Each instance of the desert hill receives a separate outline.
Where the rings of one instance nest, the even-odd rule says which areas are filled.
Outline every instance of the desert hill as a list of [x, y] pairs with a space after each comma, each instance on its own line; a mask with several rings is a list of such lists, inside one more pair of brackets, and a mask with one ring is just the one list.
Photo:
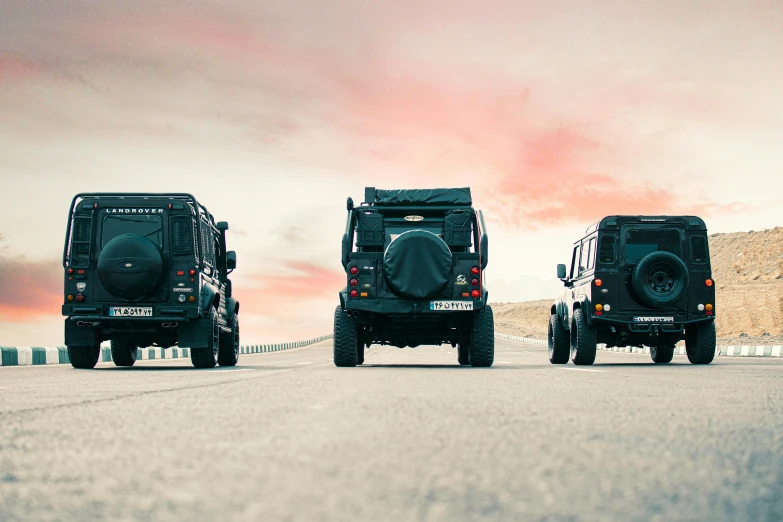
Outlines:
[[[751, 344], [779, 342], [783, 339], [783, 226], [767, 230], [711, 235], [709, 240], [714, 279], [717, 286], [717, 330], [722, 343]], [[546, 338], [549, 310], [555, 296], [551, 299], [518, 303], [493, 303], [497, 331], [510, 334]]]

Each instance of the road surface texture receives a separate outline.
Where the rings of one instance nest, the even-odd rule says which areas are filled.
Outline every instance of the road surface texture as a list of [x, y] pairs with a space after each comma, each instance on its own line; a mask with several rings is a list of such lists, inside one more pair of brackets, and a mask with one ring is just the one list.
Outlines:
[[367, 352], [366, 367], [337, 369], [332, 365], [330, 341], [290, 351], [241, 357], [236, 369], [193, 370], [187, 360], [145, 361], [128, 370], [101, 363], [94, 371], [75, 370], [67, 366], [0, 368], [0, 520], [160, 520], [447, 521], [470, 520], [653, 520], [758, 521], [783, 519], [783, 360], [723, 358], [706, 367], [691, 366], [682, 356], [669, 365], [653, 365], [646, 355], [600, 352], [594, 367], [551, 366], [544, 348], [497, 339], [495, 366], [486, 370], [457, 366], [454, 349], [431, 347], [401, 350], [375, 347]]

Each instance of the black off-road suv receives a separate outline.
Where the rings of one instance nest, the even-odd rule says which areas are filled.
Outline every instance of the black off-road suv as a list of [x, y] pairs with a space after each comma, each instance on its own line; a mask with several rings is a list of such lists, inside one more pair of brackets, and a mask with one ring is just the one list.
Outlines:
[[458, 363], [488, 368], [494, 361], [494, 321], [491, 307], [487, 303], [488, 293], [484, 285], [483, 272], [488, 262], [488, 239], [482, 213], [473, 209], [470, 188], [418, 190], [380, 190], [370, 187], [365, 189], [365, 202], [356, 208], [351, 198], [347, 201], [348, 219], [342, 242], [342, 264], [346, 272], [347, 287], [339, 294], [340, 303], [334, 314], [334, 362], [336, 366], [355, 366], [363, 363], [365, 348], [372, 344], [391, 345], [401, 348], [448, 343], [458, 349]]
[[716, 347], [715, 313], [715, 284], [712, 278], [706, 225], [701, 218], [690, 216], [609, 216], [587, 229], [585, 237], [575, 243], [570, 271], [567, 275], [565, 265], [557, 265], [558, 277], [564, 281], [566, 290], [551, 308], [548, 339], [550, 363], [567, 364], [569, 356], [576, 365], [590, 365], [595, 361], [597, 343], [605, 343], [607, 347], [648, 345], [654, 363], [669, 363], [672, 359], [676, 343], [684, 339], [689, 361], [694, 364], [709, 364], [713, 359]]
[[154, 345], [166, 348], [176, 345], [190, 348], [192, 364], [198, 368], [237, 365], [239, 350], [239, 303], [232, 298], [232, 286], [228, 276], [236, 266], [236, 253], [226, 250], [226, 222], [216, 222], [208, 210], [190, 194], [116, 193], [83, 193], [75, 196], [70, 207], [63, 258], [65, 284], [64, 289], [65, 342], [71, 363], [76, 368], [93, 368], [99, 359], [101, 341], [110, 340], [113, 361], [119, 366], [131, 366], [135, 363], [138, 347]]

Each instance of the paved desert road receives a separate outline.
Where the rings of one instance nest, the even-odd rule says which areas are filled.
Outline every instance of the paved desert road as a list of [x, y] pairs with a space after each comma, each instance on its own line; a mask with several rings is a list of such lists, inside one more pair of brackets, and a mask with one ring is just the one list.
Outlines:
[[452, 348], [372, 348], [363, 367], [342, 370], [332, 366], [330, 342], [290, 351], [241, 357], [238, 369], [193, 370], [186, 361], [145, 361], [128, 370], [102, 363], [95, 371], [79, 371], [66, 366], [0, 368], [0, 520], [307, 520], [415, 521], [502, 520], [695, 520], [758, 521], [783, 519], [783, 360], [721, 358], [708, 367], [692, 367], [680, 356], [669, 366], [654, 366], [646, 355], [599, 352], [595, 367], [549, 366], [544, 348], [497, 339], [496, 365], [489, 369], [460, 368]]

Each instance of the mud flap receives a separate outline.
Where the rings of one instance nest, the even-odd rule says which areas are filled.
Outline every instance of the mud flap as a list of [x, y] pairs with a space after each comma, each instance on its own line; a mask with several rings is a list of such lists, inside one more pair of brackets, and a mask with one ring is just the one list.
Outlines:
[[212, 335], [212, 325], [208, 318], [202, 317], [188, 323], [179, 325], [178, 330], [178, 346], [181, 348], [202, 348], [207, 346]]
[[76, 322], [69, 319], [65, 319], [64, 337], [65, 345], [68, 346], [93, 346], [98, 342], [97, 329], [89, 326], [78, 326]]

